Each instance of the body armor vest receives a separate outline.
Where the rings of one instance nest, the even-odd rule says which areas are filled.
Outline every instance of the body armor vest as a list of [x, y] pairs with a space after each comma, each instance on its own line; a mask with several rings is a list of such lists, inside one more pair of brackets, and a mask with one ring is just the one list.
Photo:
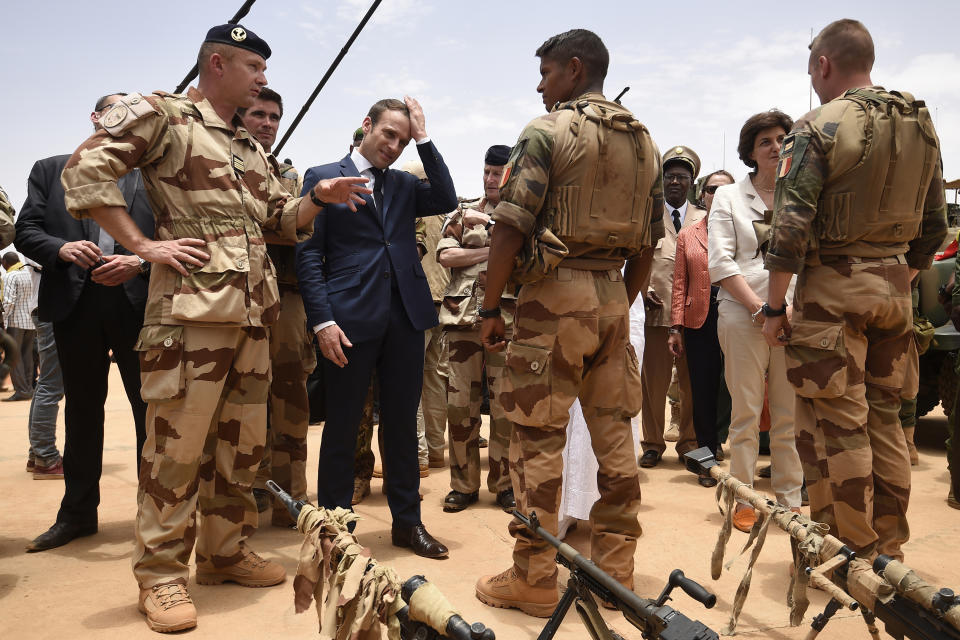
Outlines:
[[600, 247], [620, 247], [637, 251], [650, 244], [650, 227], [652, 203], [651, 189], [659, 174], [658, 156], [648, 131], [631, 113], [616, 103], [596, 100], [582, 100], [557, 106], [562, 112], [557, 121], [549, 188], [546, 197], [549, 227], [560, 241], [585, 243]]
[[[928, 110], [922, 101], [915, 101], [910, 94], [882, 93], [867, 89], [859, 89], [846, 93], [841, 99], [855, 102], [860, 109], [846, 109], [838, 128], [847, 132], [861, 130], [861, 135], [837, 135], [831, 155], [846, 166], [855, 158], [852, 168], [839, 175], [828, 175], [817, 206], [822, 220], [818, 236], [827, 243], [902, 243], [910, 241], [919, 234], [923, 204], [939, 158], [936, 137]], [[861, 109], [866, 123], [862, 127], [857, 121]]]

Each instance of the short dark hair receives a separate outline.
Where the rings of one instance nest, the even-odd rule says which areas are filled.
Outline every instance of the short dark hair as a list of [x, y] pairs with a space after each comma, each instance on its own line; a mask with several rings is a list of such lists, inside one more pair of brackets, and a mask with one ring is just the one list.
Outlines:
[[0, 256], [0, 263], [6, 268], [13, 265], [20, 261], [20, 257], [18, 253], [13, 251], [9, 251]]
[[703, 179], [703, 185], [707, 184], [711, 178], [716, 176], [721, 175], [728, 177], [732, 182], [736, 182], [736, 181], [733, 175], [724, 169], [720, 169], [713, 172], [707, 175]]
[[116, 92], [112, 93], [109, 93], [102, 96], [96, 101], [94, 109], [95, 112], [98, 112], [105, 108], [108, 105], [105, 104], [108, 98], [116, 95], [123, 96], [127, 96], [128, 94], [124, 92]]
[[785, 133], [789, 133], [793, 126], [792, 118], [778, 109], [772, 109], [749, 117], [741, 129], [737, 149], [740, 159], [745, 165], [753, 170], [757, 170], [757, 163], [750, 158], [757, 135], [762, 131], [774, 127], [781, 127]]
[[[283, 115], [283, 105], [281, 96], [276, 92], [266, 87], [262, 87], [256, 99], [275, 102], [278, 106], [281, 119]], [[241, 118], [245, 116], [248, 109], [247, 107], [238, 107], [237, 113]]]
[[811, 52], [810, 57], [811, 61], [821, 56], [826, 56], [841, 73], [869, 73], [872, 69], [875, 59], [874, 43], [869, 32], [861, 22], [851, 19], [842, 19], [830, 23], [815, 37], [809, 46]]
[[545, 41], [535, 52], [536, 57], [548, 58], [557, 62], [564, 63], [575, 57], [581, 61], [586, 69], [591, 80], [603, 80], [606, 76], [609, 64], [609, 53], [601, 39], [593, 32], [583, 29], [573, 29], [554, 36]]
[[402, 112], [405, 116], [409, 117], [409, 109], [403, 101], [390, 98], [379, 100], [370, 107], [367, 116], [371, 119], [372, 125], [375, 125], [383, 112], [389, 110]]
[[283, 117], [283, 104], [281, 96], [275, 91], [267, 87], [262, 87], [257, 97], [257, 99], [265, 101], [271, 101], [277, 104], [279, 108], [280, 116]]

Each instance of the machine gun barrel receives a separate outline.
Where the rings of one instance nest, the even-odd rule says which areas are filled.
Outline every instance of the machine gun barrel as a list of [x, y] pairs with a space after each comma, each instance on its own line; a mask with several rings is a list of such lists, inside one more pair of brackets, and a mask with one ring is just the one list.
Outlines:
[[[673, 589], [679, 587], [691, 597], [700, 602], [707, 608], [713, 608], [717, 598], [696, 582], [688, 578], [679, 569], [672, 571], [667, 585], [657, 600], [642, 598], [618, 582], [571, 546], [563, 542], [542, 528], [535, 513], [531, 512], [529, 519], [515, 509], [512, 514], [529, 529], [558, 550], [557, 562], [570, 570], [572, 579], [606, 602], [616, 607], [632, 625], [644, 632], [644, 637], [665, 640], [716, 640], [719, 635], [701, 623], [690, 619], [666, 604]], [[557, 623], [569, 605], [564, 598], [558, 606], [560, 617], [556, 611], [544, 631], [551, 638]]]

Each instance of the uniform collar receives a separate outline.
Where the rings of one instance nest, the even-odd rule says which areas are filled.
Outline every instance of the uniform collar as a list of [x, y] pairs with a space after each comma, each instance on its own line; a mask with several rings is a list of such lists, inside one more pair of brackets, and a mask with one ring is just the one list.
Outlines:
[[250, 146], [255, 148], [257, 144], [249, 133], [243, 126], [241, 118], [235, 114], [231, 122], [232, 126], [226, 124], [222, 118], [217, 114], [209, 100], [195, 87], [190, 86], [186, 94], [200, 115], [205, 125], [209, 127], [215, 127], [223, 129], [230, 132], [235, 138], [247, 141]]

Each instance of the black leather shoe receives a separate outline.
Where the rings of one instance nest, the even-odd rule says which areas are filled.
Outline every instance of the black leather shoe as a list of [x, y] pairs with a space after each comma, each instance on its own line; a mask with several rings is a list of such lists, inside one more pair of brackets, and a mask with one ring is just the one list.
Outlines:
[[718, 444], [717, 447], [717, 451], [715, 456], [715, 460], [718, 462], [722, 462], [725, 458], [724, 453], [722, 446]]
[[477, 502], [479, 497], [479, 491], [475, 491], [470, 493], [463, 493], [458, 491], [452, 490], [447, 495], [444, 500], [443, 510], [446, 512], [458, 512], [467, 508], [468, 506]]
[[708, 473], [701, 473], [698, 478], [698, 483], [703, 487], [708, 488], [715, 487], [718, 483], [718, 481]]
[[772, 474], [772, 465], [767, 465], [760, 468], [757, 473], [757, 476], [761, 478], [770, 478]]
[[448, 557], [448, 548], [428, 533], [423, 524], [418, 524], [408, 530], [401, 529], [394, 527], [392, 531], [392, 545], [399, 547], [410, 548], [419, 556], [436, 559]]
[[45, 532], [33, 540], [26, 548], [26, 552], [35, 552], [42, 551], [62, 546], [77, 538], [92, 535], [97, 532], [97, 525], [83, 525], [67, 522], [57, 522]]
[[513, 488], [498, 492], [496, 499], [496, 503], [506, 512], [510, 513], [516, 508], [516, 504]]
[[639, 466], [643, 468], [652, 468], [657, 465], [662, 457], [660, 453], [654, 450], [646, 450], [639, 459]]

